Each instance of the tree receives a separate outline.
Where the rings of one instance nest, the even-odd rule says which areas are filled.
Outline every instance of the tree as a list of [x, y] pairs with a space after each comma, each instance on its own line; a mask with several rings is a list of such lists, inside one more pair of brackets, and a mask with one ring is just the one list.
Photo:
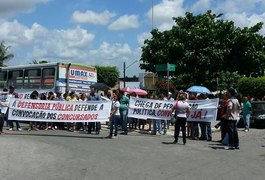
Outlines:
[[176, 88], [174, 84], [169, 80], [161, 79], [162, 80], [158, 80], [155, 84], [155, 88], [156, 87], [158, 91], [157, 92], [158, 94], [161, 93], [167, 94], [167, 90], [169, 90], [169, 92], [175, 92]]
[[[152, 38], [145, 40], [142, 52], [140, 68], [155, 73], [155, 65], [168, 63], [176, 65], [176, 71], [173, 73], [175, 84], [183, 89], [195, 84], [207, 86], [211, 90], [217, 90], [217, 79], [222, 80], [221, 84], [230, 80], [222, 78], [228, 77], [233, 79], [243, 75], [248, 76], [253, 72], [257, 72], [263, 76], [265, 65], [265, 37], [257, 33], [263, 24], [259, 23], [249, 28], [242, 28], [236, 27], [232, 21], [220, 19], [221, 15], [217, 15], [208, 10], [206, 13], [195, 16], [191, 13], [187, 12], [185, 17], [174, 17], [175, 24], [171, 30], [161, 32], [156, 29], [151, 30]], [[156, 72], [160, 75], [165, 75], [165, 72]]]
[[38, 61], [36, 60], [31, 60], [33, 61], [29, 63], [32, 64], [44, 64], [49, 63], [49, 61], [43, 60]]
[[0, 67], [6, 66], [3, 64], [10, 59], [14, 57], [14, 55], [8, 52], [8, 51], [10, 47], [10, 46], [5, 47], [7, 46], [5, 46], [3, 40], [0, 44]]
[[265, 77], [250, 78], [244, 77], [242, 78], [240, 78], [237, 84], [239, 92], [243, 95], [246, 96], [250, 96], [258, 99], [262, 99], [264, 97], [265, 93]]
[[98, 82], [103, 83], [104, 83], [110, 87], [114, 87], [119, 78], [119, 72], [116, 67], [108, 66], [94, 66], [97, 68], [97, 72]]

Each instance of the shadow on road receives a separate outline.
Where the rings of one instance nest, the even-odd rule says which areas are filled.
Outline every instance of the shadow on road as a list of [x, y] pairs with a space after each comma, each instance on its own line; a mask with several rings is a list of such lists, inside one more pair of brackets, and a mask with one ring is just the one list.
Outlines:
[[176, 145], [183, 145], [183, 144], [171, 142], [162, 142], [162, 144], [169, 145], [173, 145], [171, 144]]
[[211, 148], [215, 150], [222, 149], [224, 149], [224, 147], [222, 146], [208, 146]]
[[101, 137], [94, 135], [96, 136], [79, 136], [67, 135], [63, 135], [47, 134], [33, 134], [35, 133], [27, 134], [19, 133], [11, 134], [7, 133], [4, 135], [17, 136], [36, 136], [51, 137], [64, 137], [73, 138], [84, 139], [82, 138], [87, 139], [106, 139], [106, 137], [103, 137], [99, 136]]

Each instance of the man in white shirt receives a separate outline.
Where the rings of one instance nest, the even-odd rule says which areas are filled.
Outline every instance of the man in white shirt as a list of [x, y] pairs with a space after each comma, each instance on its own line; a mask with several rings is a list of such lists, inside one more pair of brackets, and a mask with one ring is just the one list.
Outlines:
[[225, 118], [227, 121], [227, 131], [229, 138], [229, 146], [226, 146], [225, 148], [226, 150], [231, 149], [239, 149], [239, 140], [237, 128], [237, 121], [239, 118], [239, 114], [241, 106], [238, 100], [235, 96], [236, 92], [235, 89], [231, 88], [229, 88], [227, 92], [229, 99], [227, 107], [227, 111], [225, 117]]

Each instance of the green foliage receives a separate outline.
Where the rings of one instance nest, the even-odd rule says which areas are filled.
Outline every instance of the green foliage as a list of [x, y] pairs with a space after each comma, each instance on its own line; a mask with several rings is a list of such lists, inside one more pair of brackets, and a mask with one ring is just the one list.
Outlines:
[[217, 75], [218, 79], [218, 90], [226, 90], [230, 87], [231, 83], [236, 85], [238, 81], [241, 77], [237, 72], [221, 71], [220, 73], [219, 71]]
[[164, 80], [160, 79], [162, 80], [157, 81], [155, 85], [157, 91], [157, 95], [158, 94], [162, 93], [167, 94], [167, 93], [168, 88], [170, 92], [175, 92], [176, 88], [174, 84], [173, 84], [171, 80], [167, 81], [169, 80]]
[[31, 60], [33, 61], [29, 63], [32, 64], [44, 64], [49, 63], [49, 61], [43, 60], [38, 60], [40, 61], [35, 60]]
[[98, 82], [103, 83], [104, 83], [110, 87], [114, 87], [119, 78], [119, 72], [116, 67], [108, 66], [96, 66], [97, 70], [97, 72]]
[[4, 61], [5, 62], [14, 57], [14, 55], [8, 52], [8, 51], [10, 47], [8, 45], [7, 47], [5, 46], [3, 40], [0, 44], [0, 67], [6, 66], [4, 65]]
[[[151, 30], [152, 38], [146, 40], [142, 49], [141, 63], [140, 67], [146, 71], [155, 72], [155, 65], [168, 63], [176, 65], [176, 71], [171, 75], [175, 77], [174, 80], [178, 89], [184, 89], [194, 84], [206, 86], [213, 91], [217, 90], [217, 78], [219, 85], [219, 90], [227, 89], [228, 84], [225, 83], [232, 81], [236, 82], [238, 77], [243, 75], [248, 76], [253, 72], [257, 72], [259, 76], [263, 75], [265, 66], [265, 37], [257, 33], [262, 27], [263, 23], [258, 23], [252, 27], [243, 29], [236, 27], [232, 21], [220, 19], [220, 15], [213, 14], [210, 10], [205, 13], [195, 16], [191, 13], [187, 12], [185, 17], [179, 17], [173, 18], [176, 24], [171, 30], [161, 32], [156, 29]], [[156, 72], [161, 76], [165, 76], [165, 72]]]
[[260, 99], [265, 95], [265, 77], [252, 78], [248, 78], [244, 77], [245, 78], [240, 78], [237, 84], [238, 90], [242, 95], [246, 96], [251, 95], [249, 96], [254, 97]]

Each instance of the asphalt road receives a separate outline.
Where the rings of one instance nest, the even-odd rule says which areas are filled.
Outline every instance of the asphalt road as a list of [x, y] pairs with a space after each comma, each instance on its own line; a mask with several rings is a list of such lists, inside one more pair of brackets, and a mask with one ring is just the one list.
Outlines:
[[222, 145], [214, 140], [219, 140], [220, 132], [213, 132], [213, 142], [194, 140], [188, 140], [186, 145], [178, 144], [170, 144], [173, 141], [172, 130], [166, 135], [157, 135], [155, 136], [138, 132], [132, 132], [127, 135], [118, 135], [118, 139], [108, 139], [104, 138], [108, 135], [108, 129], [104, 128], [100, 135], [89, 135], [78, 132], [70, 132], [58, 130], [54, 131], [33, 131], [29, 132], [7, 131], [5, 135], [0, 135], [0, 180], [107, 180], [132, 180], [136, 179], [145, 180], [206, 180], [217, 179], [264, 180], [265, 176], [265, 129], [252, 129], [247, 133], [243, 132], [241, 128], [239, 132], [240, 138], [240, 150], [224, 150]]

